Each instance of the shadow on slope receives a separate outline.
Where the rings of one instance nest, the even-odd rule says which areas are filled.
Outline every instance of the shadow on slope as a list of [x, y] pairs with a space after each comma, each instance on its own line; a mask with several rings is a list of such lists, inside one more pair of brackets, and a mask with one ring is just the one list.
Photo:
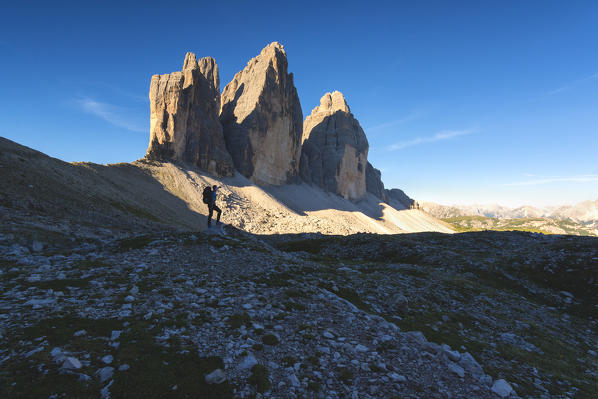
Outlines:
[[350, 234], [363, 231], [386, 234], [421, 231], [453, 232], [440, 222], [416, 210], [398, 211], [369, 194], [361, 201], [355, 203], [308, 184], [292, 184], [284, 186], [260, 188], [239, 174], [233, 177], [218, 179], [188, 165], [141, 160], [128, 164], [101, 165], [90, 163], [67, 163], [7, 140], [0, 139], [0, 166], [3, 172], [0, 176], [0, 205], [10, 211], [13, 226], [43, 224], [47, 230], [59, 225], [63, 234], [77, 233], [80, 237], [85, 229], [94, 236], [144, 234], [166, 229], [201, 230], [206, 226], [207, 206], [201, 201], [204, 186], [216, 184], [224, 186], [219, 199], [223, 212], [223, 221], [248, 231], [261, 234], [319, 231], [329, 234]]
[[332, 209], [349, 212], [360, 212], [374, 219], [381, 220], [383, 216], [383, 208], [380, 203], [380, 200], [368, 193], [364, 199], [357, 202], [353, 202], [345, 199], [337, 195], [305, 183], [299, 184], [291, 184], [283, 186], [271, 186], [263, 189], [291, 209], [301, 215], [306, 215], [306, 212], [311, 212]]
[[205, 224], [205, 216], [190, 210], [187, 203], [167, 191], [156, 179], [134, 164], [101, 165], [89, 163], [77, 163], [71, 164], [48, 156], [42, 153], [20, 145], [4, 138], [0, 138], [0, 188], [0, 205], [13, 213], [27, 217], [46, 218], [57, 223], [67, 221], [83, 226], [91, 226], [127, 231], [137, 231], [147, 229], [170, 229], [184, 226], [191, 228]]

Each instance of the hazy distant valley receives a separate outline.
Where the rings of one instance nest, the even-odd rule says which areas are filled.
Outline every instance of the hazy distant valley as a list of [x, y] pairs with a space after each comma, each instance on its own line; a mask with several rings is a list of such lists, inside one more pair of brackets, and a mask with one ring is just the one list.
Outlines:
[[498, 205], [479, 205], [461, 206], [455, 205], [447, 206], [429, 202], [420, 202], [421, 209], [453, 226], [458, 232], [489, 230], [515, 230], [556, 234], [590, 235], [594, 236], [598, 235], [598, 200], [594, 201], [586, 201], [573, 205], [556, 207], [540, 208], [525, 206], [514, 208], [510, 208]]

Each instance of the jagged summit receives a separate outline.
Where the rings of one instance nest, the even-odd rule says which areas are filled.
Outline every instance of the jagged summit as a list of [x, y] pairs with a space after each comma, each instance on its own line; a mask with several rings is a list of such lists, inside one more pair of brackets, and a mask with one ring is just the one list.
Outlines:
[[312, 115], [318, 113], [327, 113], [331, 114], [335, 112], [340, 111], [347, 113], [350, 113], [350, 109], [343, 94], [339, 91], [334, 91], [331, 93], [326, 93], [320, 100], [320, 105], [315, 107], [312, 111]]
[[196, 69], [198, 66], [197, 60], [195, 54], [191, 52], [187, 52], [185, 56], [183, 67], [183, 70], [190, 69]]
[[237, 170], [258, 185], [281, 185], [293, 181], [298, 173], [301, 147], [302, 122], [303, 116], [292, 74], [288, 73], [288, 61], [282, 45], [275, 42], [265, 47], [258, 56], [252, 59], [242, 71], [238, 72], [223, 91], [220, 120], [223, 126], [227, 148], [231, 155]]
[[235, 173], [232, 160], [226, 148], [221, 125], [218, 119], [220, 104], [219, 71], [215, 61], [212, 57], [201, 58], [198, 64], [195, 54], [188, 52], [183, 63], [183, 70], [163, 75], [153, 75], [150, 86], [150, 141], [146, 154], [146, 158], [164, 161], [182, 161], [194, 164], [202, 169], [219, 176], [230, 176]]
[[366, 193], [366, 174], [367, 156], [369, 145], [364, 132], [359, 123], [350, 112], [344, 96], [340, 92], [336, 91], [332, 93], [327, 93], [321, 98], [320, 106], [315, 107], [305, 121], [303, 128], [303, 142], [301, 164], [301, 175], [307, 181], [348, 199], [355, 200], [363, 198]]
[[[309, 116], [304, 120], [293, 76], [288, 70], [287, 54], [282, 43], [272, 42], [263, 48], [226, 86], [221, 94], [218, 67], [213, 57], [197, 58], [193, 52], [186, 52], [182, 71], [153, 77], [150, 90], [151, 110], [151, 134], [147, 158], [190, 162], [211, 173], [221, 176], [231, 176], [235, 170], [259, 186], [278, 186], [303, 181], [353, 201], [361, 200], [369, 193], [383, 202], [390, 203], [391, 196], [382, 183], [380, 171], [374, 168], [367, 159], [369, 144], [364, 131], [353, 114], [343, 93], [337, 90], [325, 93]], [[410, 205], [400, 205], [401, 209]]]

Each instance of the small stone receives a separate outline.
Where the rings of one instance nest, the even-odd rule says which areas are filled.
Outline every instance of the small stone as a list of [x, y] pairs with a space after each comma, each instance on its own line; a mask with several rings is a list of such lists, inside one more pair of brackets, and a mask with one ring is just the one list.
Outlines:
[[327, 331], [326, 331], [322, 334], [325, 338], [332, 339], [334, 338], [334, 335]]
[[355, 350], [358, 352], [367, 352], [368, 350], [368, 348], [363, 345], [359, 344], [356, 347], [355, 345]]
[[118, 371], [126, 371], [130, 369], [130, 366], [128, 364], [124, 364], [120, 366], [119, 365]]
[[74, 357], [66, 357], [62, 365], [63, 368], [68, 369], [80, 369], [82, 366], [81, 362], [76, 358]]
[[505, 398], [509, 396], [513, 393], [513, 389], [509, 383], [503, 379], [500, 379], [495, 381], [491, 388], [491, 390], [502, 398]]
[[407, 380], [405, 376], [397, 374], [398, 373], [393, 372], [387, 375], [394, 381], [397, 382], [406, 382]]
[[454, 363], [450, 363], [448, 366], [448, 369], [452, 372], [456, 374], [460, 377], [464, 377], [465, 373], [464, 369], [458, 365]]
[[129, 295], [124, 298], [125, 302], [128, 302], [129, 303], [134, 301], [136, 299], [131, 295]]
[[32, 244], [32, 249], [34, 252], [38, 252], [42, 251], [44, 246], [41, 242], [37, 241], [34, 241]]
[[101, 382], [104, 382], [111, 378], [114, 372], [114, 368], [109, 366], [105, 367], [104, 367], [98, 370], [97, 373], [100, 377]]
[[77, 337], [86, 335], [87, 334], [86, 330], [83, 329], [83, 330], [76, 331], [73, 335], [73, 336]]
[[111, 333], [111, 335], [110, 339], [113, 341], [117, 340], [120, 336], [122, 332], [123, 331], [117, 330], [113, 330]]
[[457, 362], [460, 360], [461, 356], [459, 352], [457, 351], [452, 351], [450, 346], [442, 343], [441, 347], [444, 352], [448, 358], [452, 361]]
[[268, 367], [273, 369], [275, 370], [279, 368], [280, 366], [276, 363], [272, 361], [269, 361], [268, 363]]
[[244, 370], [249, 369], [255, 365], [258, 364], [257, 360], [253, 355], [249, 354], [247, 356], [243, 358], [243, 359], [239, 365], [239, 369]]
[[253, 305], [252, 307], [252, 304], [248, 303], [244, 304], [243, 303], [242, 307], [247, 310], [252, 309]]
[[222, 369], [216, 369], [210, 373], [205, 376], [205, 379], [206, 383], [211, 384], [219, 384], [225, 381], [226, 380], [226, 376]]
[[111, 364], [113, 360], [113, 356], [111, 355], [107, 355], [101, 358], [102, 362], [104, 362], [106, 364]]
[[292, 386], [297, 387], [301, 386], [300, 385], [300, 383], [296, 375], [293, 373], [294, 374], [290, 374], [288, 377]]
[[34, 274], [26, 278], [26, 281], [29, 282], [39, 282], [41, 280], [41, 276], [37, 274]]

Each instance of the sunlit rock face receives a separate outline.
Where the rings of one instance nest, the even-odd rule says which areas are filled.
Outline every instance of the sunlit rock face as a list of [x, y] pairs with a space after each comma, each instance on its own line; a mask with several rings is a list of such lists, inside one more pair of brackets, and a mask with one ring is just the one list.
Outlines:
[[220, 108], [219, 74], [217, 65], [214, 59], [210, 57], [200, 58], [199, 63], [193, 53], [187, 53], [184, 61], [183, 70], [163, 75], [154, 75], [151, 80], [150, 89], [150, 141], [146, 154], [146, 158], [164, 161], [177, 160], [191, 163], [202, 169], [219, 176], [230, 176], [235, 173], [232, 159], [226, 148], [222, 127], [218, 119]]
[[369, 145], [364, 132], [358, 122], [351, 113], [342, 93], [336, 91], [332, 93], [327, 93], [321, 98], [319, 106], [315, 107], [305, 121], [303, 127], [303, 142], [301, 160], [301, 175], [304, 180], [348, 199], [355, 200], [361, 199], [366, 194], [366, 175], [367, 157]]
[[250, 60], [245, 68], [236, 74], [233, 79], [225, 88], [222, 94], [222, 107], [220, 117], [228, 150], [238, 171], [258, 185], [281, 185], [294, 181], [298, 175], [301, 150], [302, 112], [292, 74], [288, 73], [288, 65], [286, 53], [282, 45], [275, 42], [265, 47], [258, 56]]

